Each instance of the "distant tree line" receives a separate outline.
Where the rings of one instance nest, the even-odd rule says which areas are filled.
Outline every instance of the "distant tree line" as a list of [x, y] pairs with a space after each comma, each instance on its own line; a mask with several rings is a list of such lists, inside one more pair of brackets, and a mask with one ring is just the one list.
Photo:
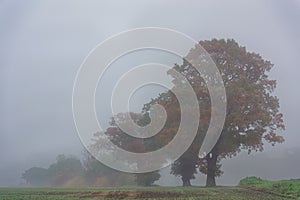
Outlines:
[[83, 175], [84, 171], [83, 167], [80, 160], [73, 156], [66, 157], [65, 155], [60, 155], [56, 157], [56, 162], [52, 164], [46, 169], [47, 168], [37, 167], [33, 167], [27, 170], [22, 174], [22, 178], [25, 180], [28, 185], [33, 186], [55, 186], [59, 187], [62, 186], [67, 183], [67, 181], [71, 180], [73, 178]]
[[56, 157], [56, 162], [52, 164], [47, 168], [37, 167], [33, 167], [27, 170], [22, 174], [22, 178], [26, 181], [27, 186], [38, 187], [103, 187], [126, 186], [150, 186], [154, 184], [154, 182], [160, 178], [160, 173], [143, 174], [142, 176], [120, 172], [112, 169], [104, 165], [100, 162], [94, 158], [87, 152], [84, 153], [84, 158], [82, 161], [74, 156], [70, 156], [60, 155]]

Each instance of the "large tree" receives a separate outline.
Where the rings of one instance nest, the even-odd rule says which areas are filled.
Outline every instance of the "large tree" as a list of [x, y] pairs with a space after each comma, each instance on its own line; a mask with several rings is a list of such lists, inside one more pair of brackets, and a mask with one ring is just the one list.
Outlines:
[[[201, 143], [210, 121], [211, 105], [209, 93], [204, 80], [199, 73], [187, 60], [191, 60], [202, 63], [201, 48], [198, 44], [190, 51], [182, 65], [175, 65], [173, 68], [185, 77], [189, 81], [198, 97], [201, 116], [199, 120], [199, 129], [195, 140], [188, 151], [172, 165], [171, 173], [175, 175], [181, 175], [183, 182], [187, 178], [190, 180], [196, 172], [195, 168], [199, 167], [201, 172], [207, 175], [206, 186], [216, 186], [215, 177], [222, 174], [220, 161], [224, 158], [234, 156], [242, 150], [247, 150], [249, 154], [253, 151], [262, 151], [265, 143], [270, 143], [273, 145], [284, 141], [283, 137], [278, 135], [276, 131], [284, 129], [283, 117], [279, 110], [279, 99], [272, 94], [276, 86], [276, 81], [269, 79], [268, 73], [274, 65], [271, 62], [263, 59], [259, 54], [246, 51], [246, 48], [241, 46], [234, 40], [220, 40], [214, 39], [210, 41], [200, 41], [199, 43], [209, 54], [215, 63], [221, 74], [225, 87], [227, 98], [227, 110], [225, 122], [220, 138], [212, 150], [208, 153], [206, 157], [200, 160], [194, 155], [198, 155]], [[173, 110], [172, 118], [178, 119], [180, 115], [180, 110], [175, 96], [169, 91], [160, 95], [145, 106], [145, 111], [152, 105], [156, 103], [162, 104], [168, 110]], [[169, 128], [164, 130], [166, 134], [177, 134], [175, 133], [170, 133], [170, 129], [174, 129], [179, 124], [180, 120], [170, 122]], [[175, 82], [177, 76], [173, 76]], [[173, 72], [169, 71], [171, 76]]]

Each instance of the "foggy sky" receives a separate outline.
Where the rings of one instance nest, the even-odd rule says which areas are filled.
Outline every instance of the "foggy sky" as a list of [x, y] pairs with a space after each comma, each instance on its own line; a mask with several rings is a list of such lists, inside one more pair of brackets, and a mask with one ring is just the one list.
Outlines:
[[[174, 29], [184, 33], [198, 40], [208, 40], [214, 38], [234, 38], [239, 44], [246, 46], [247, 50], [259, 53], [266, 59], [275, 64], [270, 76], [277, 81], [277, 88], [275, 93], [279, 98], [287, 130], [281, 133], [286, 139], [285, 143], [273, 148], [267, 148], [267, 152], [248, 156], [244, 154], [232, 160], [226, 160], [224, 166], [225, 176], [219, 180], [223, 184], [235, 184], [239, 177], [230, 177], [232, 171], [240, 175], [263, 175], [261, 167], [271, 163], [263, 163], [266, 159], [275, 155], [277, 161], [291, 162], [286, 165], [290, 168], [286, 174], [278, 174], [279, 168], [275, 168], [278, 172], [268, 175], [268, 179], [290, 178], [299, 168], [299, 159], [300, 146], [299, 126], [300, 78], [299, 58], [300, 48], [300, 0], [282, 1], [254, 1], [167, 1], [156, 0], [142, 1], [137, 0], [128, 2], [121, 1], [31, 1], [1, 0], [0, 5], [0, 164], [0, 186], [17, 185], [20, 181], [21, 172], [33, 166], [40, 166], [47, 167], [55, 158], [60, 153], [81, 155], [83, 148], [77, 134], [72, 116], [72, 89], [77, 71], [84, 59], [93, 48], [108, 37], [121, 31], [133, 28], [154, 26]], [[101, 103], [107, 100], [111, 86], [107, 86], [104, 91], [97, 91], [97, 113], [100, 121], [106, 123], [110, 116], [109, 104]], [[123, 63], [116, 63], [108, 77], [115, 80], [121, 68], [156, 58], [154, 54], [149, 57], [138, 54], [131, 59], [125, 59]], [[136, 110], [147, 99], [154, 96], [162, 89], [157, 87], [146, 94], [141, 91], [135, 100]], [[158, 58], [163, 62], [171, 65], [176, 59], [166, 56]], [[174, 177], [164, 176], [161, 182], [168, 185]], [[245, 163], [254, 163], [252, 167]], [[298, 174], [296, 178], [300, 178], [299, 169]], [[113, 85], [112, 81], [107, 85]]]

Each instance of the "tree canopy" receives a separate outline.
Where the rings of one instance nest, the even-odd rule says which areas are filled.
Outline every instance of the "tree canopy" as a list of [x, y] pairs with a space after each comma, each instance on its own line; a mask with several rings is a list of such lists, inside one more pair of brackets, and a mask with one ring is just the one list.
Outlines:
[[[185, 77], [192, 86], [198, 98], [201, 116], [199, 122], [199, 126], [198, 133], [194, 142], [189, 150], [173, 164], [171, 173], [175, 175], [180, 175], [183, 179], [192, 179], [197, 167], [199, 167], [201, 172], [207, 174], [207, 186], [215, 186], [215, 177], [222, 174], [220, 160], [223, 158], [235, 156], [242, 150], [247, 150], [249, 154], [253, 151], [262, 151], [265, 143], [270, 143], [273, 145], [284, 141], [283, 137], [277, 134], [279, 131], [284, 129], [283, 116], [279, 109], [279, 99], [273, 93], [276, 86], [276, 81], [269, 79], [268, 72], [272, 69], [273, 65], [270, 61], [264, 60], [259, 54], [246, 51], [246, 48], [241, 46], [234, 40], [220, 40], [214, 39], [210, 41], [200, 41], [199, 43], [209, 54], [215, 63], [223, 79], [227, 97], [227, 110], [225, 122], [221, 135], [217, 143], [204, 159], [200, 160], [194, 155], [198, 155], [201, 143], [210, 121], [211, 109], [210, 95], [204, 80], [196, 69], [187, 60], [195, 60], [200, 64], [205, 59], [201, 55], [201, 49], [198, 44], [190, 51], [182, 65], [175, 65], [173, 68]], [[158, 103], [162, 105], [171, 112], [174, 120], [168, 121], [173, 125], [169, 125], [167, 130], [163, 130], [165, 135], [173, 135], [179, 124], [180, 111], [176, 97], [172, 92], [168, 91], [160, 95], [145, 106], [145, 110], [149, 109], [151, 105]], [[177, 78], [169, 71], [175, 82]]]

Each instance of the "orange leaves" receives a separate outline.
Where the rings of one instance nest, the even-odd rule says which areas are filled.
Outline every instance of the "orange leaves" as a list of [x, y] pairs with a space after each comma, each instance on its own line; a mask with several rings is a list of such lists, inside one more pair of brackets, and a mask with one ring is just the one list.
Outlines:
[[275, 118], [276, 127], [279, 129], [285, 130], [285, 127], [283, 119], [283, 115], [284, 114], [280, 113], [276, 115]]
[[268, 133], [268, 134], [264, 136], [265, 140], [272, 144], [273, 147], [275, 144], [276, 143], [280, 143], [284, 142], [284, 138], [283, 137], [278, 135], [272, 130]]
[[[219, 143], [223, 145], [220, 151], [225, 155], [232, 155], [233, 151], [239, 151], [240, 147], [262, 150], [262, 140], [264, 139], [268, 142], [274, 143], [283, 141], [282, 137], [266, 132], [269, 130], [284, 129], [283, 117], [279, 110], [278, 98], [271, 94], [274, 90], [276, 86], [276, 81], [268, 79], [268, 73], [274, 65], [271, 62], [263, 59], [259, 54], [251, 52], [247, 52], [245, 47], [240, 46], [235, 40], [220, 40], [214, 39], [210, 41], [201, 41], [200, 43], [205, 50], [209, 53], [215, 62], [221, 74], [226, 87], [227, 103], [227, 115], [223, 133]], [[199, 120], [200, 130], [205, 131], [204, 127], [208, 125], [210, 117], [210, 108], [209, 96], [206, 85], [201, 77], [204, 74], [197, 74], [195, 69], [189, 63], [185, 62], [181, 66], [177, 65], [174, 69], [184, 75], [192, 85], [196, 93], [199, 100], [201, 119]], [[165, 103], [172, 114], [172, 119], [168, 122], [174, 124], [173, 120], [178, 120], [173, 114], [181, 114], [172, 110], [177, 110], [172, 96], [172, 100], [168, 99]], [[200, 48], [197, 46], [192, 49], [187, 57], [192, 60], [201, 62]]]

